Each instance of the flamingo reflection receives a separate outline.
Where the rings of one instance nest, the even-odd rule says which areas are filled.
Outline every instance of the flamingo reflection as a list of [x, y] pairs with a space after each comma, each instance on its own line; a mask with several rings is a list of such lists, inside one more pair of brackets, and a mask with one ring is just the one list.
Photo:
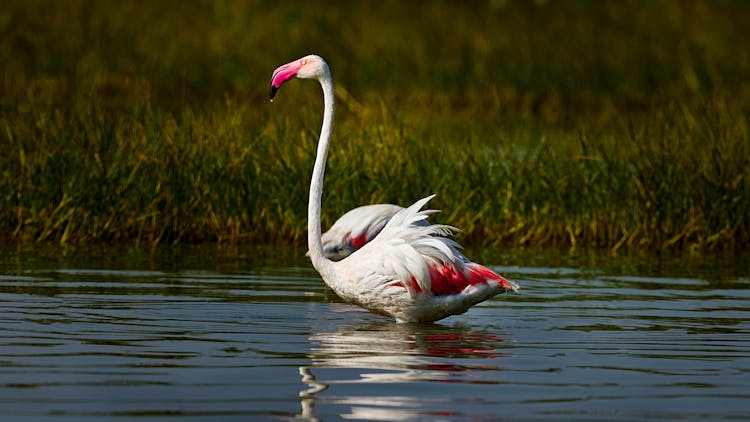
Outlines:
[[[481, 381], [471, 374], [503, 370], [498, 359], [508, 355], [508, 343], [496, 334], [484, 332], [474, 332], [463, 326], [453, 327], [442, 325], [376, 323], [375, 324], [348, 326], [337, 332], [318, 332], [309, 337], [312, 344], [310, 355], [311, 365], [299, 368], [303, 383], [308, 387], [300, 392], [302, 403], [302, 416], [315, 421], [314, 406], [318, 394], [333, 385], [346, 384], [376, 384], [425, 382], [454, 383]], [[341, 404], [351, 404], [350, 413], [340, 417], [354, 418], [400, 420], [427, 416], [422, 409], [413, 409], [414, 399], [400, 395], [343, 397], [339, 394], [332, 401]], [[334, 372], [340, 376], [334, 379], [316, 379], [313, 369], [347, 369]]]

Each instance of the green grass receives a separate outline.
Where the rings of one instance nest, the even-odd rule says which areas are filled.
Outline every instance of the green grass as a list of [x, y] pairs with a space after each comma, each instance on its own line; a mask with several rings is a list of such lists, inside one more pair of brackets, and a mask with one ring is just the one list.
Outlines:
[[739, 1], [486, 1], [470, 3], [330, 2], [6, 1], [0, 9], [0, 54], [3, 60], [0, 99], [0, 236], [21, 241], [89, 242], [304, 242], [308, 185], [322, 109], [320, 90], [313, 82], [294, 81], [284, 87], [273, 104], [266, 100], [270, 74], [276, 66], [308, 53], [322, 54], [331, 66], [338, 94], [338, 107], [324, 195], [324, 225], [355, 205], [386, 201], [406, 205], [430, 193], [438, 194], [432, 205], [445, 211], [437, 219], [462, 228], [463, 243], [511, 246], [559, 245], [651, 249], [744, 249], [750, 240], [750, 138], [747, 131], [750, 100], [750, 3]]

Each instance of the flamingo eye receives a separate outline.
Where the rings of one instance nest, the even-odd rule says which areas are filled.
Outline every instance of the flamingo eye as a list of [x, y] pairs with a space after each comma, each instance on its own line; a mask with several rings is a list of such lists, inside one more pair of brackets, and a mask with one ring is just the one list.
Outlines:
[[303, 60], [300, 61], [301, 66], [302, 65], [304, 65], [308, 62], [307, 61], [303, 59]]

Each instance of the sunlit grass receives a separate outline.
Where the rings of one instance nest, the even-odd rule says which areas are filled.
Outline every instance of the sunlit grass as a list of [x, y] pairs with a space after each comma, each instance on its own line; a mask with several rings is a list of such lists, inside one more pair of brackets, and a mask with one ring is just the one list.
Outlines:
[[556, 245], [673, 249], [744, 248], [750, 238], [750, 146], [747, 117], [750, 109], [749, 6], [746, 2], [521, 2], [432, 3], [409, 7], [397, 2], [343, 4], [239, 2], [61, 2], [9, 1], [0, 14], [0, 52], [4, 59], [0, 116], [0, 233], [12, 239], [63, 242], [271, 242], [304, 239], [308, 185], [321, 114], [320, 89], [311, 82], [293, 82], [284, 87], [274, 104], [267, 102], [268, 77], [275, 66], [313, 51], [329, 60], [337, 86], [338, 111], [325, 187], [324, 224], [354, 206], [375, 202], [408, 203], [435, 192], [432, 206], [445, 210], [436, 219], [463, 228], [462, 239], [473, 244], [537, 246]]

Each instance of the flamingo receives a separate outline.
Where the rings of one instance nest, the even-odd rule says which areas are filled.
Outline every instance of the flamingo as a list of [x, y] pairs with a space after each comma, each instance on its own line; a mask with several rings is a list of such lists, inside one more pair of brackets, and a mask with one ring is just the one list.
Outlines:
[[503, 292], [518, 292], [519, 286], [486, 267], [470, 261], [457, 250], [462, 247], [451, 238], [457, 228], [441, 224], [418, 225], [435, 211], [422, 209], [434, 195], [430, 195], [395, 213], [375, 238], [341, 261], [333, 261], [325, 255], [321, 232], [321, 208], [323, 181], [334, 116], [334, 88], [328, 64], [319, 55], [309, 55], [278, 67], [272, 74], [270, 93], [271, 101], [283, 84], [294, 78], [317, 80], [323, 89], [324, 113], [310, 185], [308, 207], [308, 246], [312, 264], [327, 285], [346, 302], [353, 303], [373, 312], [394, 318], [398, 322], [431, 322], [465, 312], [474, 305]]
[[[390, 219], [398, 212], [404, 209], [400, 206], [391, 204], [372, 204], [358, 207], [349, 211], [340, 217], [322, 236], [323, 249], [326, 256], [330, 259], [337, 261], [346, 257], [363, 246], [377, 236]], [[424, 226], [428, 225], [426, 220], [420, 220], [414, 224]], [[309, 252], [305, 255], [309, 256]]]

